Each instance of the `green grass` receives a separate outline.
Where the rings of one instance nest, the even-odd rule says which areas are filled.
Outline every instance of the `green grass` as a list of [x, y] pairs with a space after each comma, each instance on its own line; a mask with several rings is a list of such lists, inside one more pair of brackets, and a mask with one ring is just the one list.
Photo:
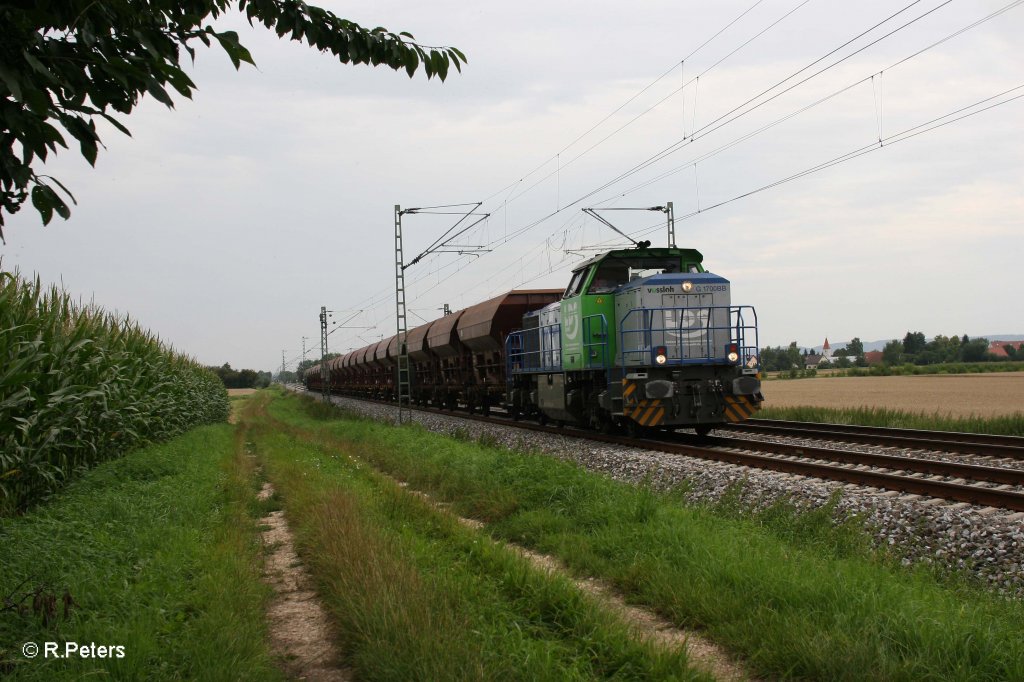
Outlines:
[[663, 493], [614, 482], [553, 458], [527, 453], [516, 453], [438, 436], [416, 427], [396, 428], [356, 419], [326, 420], [322, 408], [291, 398], [273, 402], [269, 412], [282, 421], [318, 435], [325, 445], [352, 453], [416, 488], [452, 503], [461, 514], [484, 520], [492, 535], [556, 555], [581, 574], [610, 580], [633, 601], [653, 607], [682, 626], [702, 628], [714, 639], [746, 659], [757, 675], [806, 679], [945, 680], [949, 679], [1024, 680], [1024, 605], [999, 598], [962, 580], [938, 579], [927, 571], [902, 569], [886, 557], [872, 553], [865, 535], [854, 527], [833, 528], [827, 509], [804, 515], [779, 504], [762, 513], [750, 513], [728, 501], [715, 507], [687, 506], [681, 492]]
[[624, 624], [586, 598], [566, 579], [537, 571], [524, 559], [475, 532], [361, 463], [357, 450], [335, 449], [300, 430], [285, 428], [254, 412], [242, 418], [297, 534], [300, 552], [307, 560], [338, 630], [344, 654], [359, 680], [478, 680], [704, 679], [688, 669], [685, 654], [662, 650], [633, 638]]
[[198, 425], [224, 421], [228, 412], [227, 392], [217, 377], [194, 360], [168, 348], [156, 335], [140, 329], [134, 321], [111, 314], [93, 305], [77, 305], [61, 289], [42, 287], [38, 279], [25, 282], [17, 273], [0, 272], [0, 516], [22, 511], [43, 499], [85, 469], [149, 442], [163, 441]]
[[765, 407], [758, 412], [757, 418], [824, 423], [845, 424], [886, 427], [1017, 436], [1024, 436], [1024, 413], [990, 417], [954, 417], [938, 414], [915, 413], [883, 408], [836, 408], [802, 407], [781, 408]]
[[[0, 519], [0, 596], [6, 596], [24, 583], [22, 591], [42, 586], [60, 598], [65, 588], [76, 602], [67, 619], [58, 611], [57, 621], [48, 625], [28, 607], [26, 614], [0, 611], [0, 676], [15, 680], [45, 680], [101, 677], [124, 680], [280, 679], [265, 646], [264, 608], [269, 592], [260, 580], [261, 548], [255, 531], [254, 476], [251, 463], [228, 425], [200, 427], [172, 440], [99, 465], [66, 488], [59, 497], [17, 518]], [[29, 660], [20, 655], [23, 642], [75, 642], [125, 646], [124, 659]]]

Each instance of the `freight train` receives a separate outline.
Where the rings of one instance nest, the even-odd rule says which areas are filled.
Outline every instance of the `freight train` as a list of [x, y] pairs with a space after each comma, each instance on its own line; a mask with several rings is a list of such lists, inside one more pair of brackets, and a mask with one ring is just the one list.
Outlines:
[[[716, 426], [749, 418], [762, 404], [756, 311], [750, 306], [733, 306], [728, 279], [704, 270], [702, 253], [692, 249], [654, 248], [642, 244], [637, 248], [611, 250], [577, 265], [565, 290], [514, 290], [408, 331], [406, 339], [411, 403], [486, 412], [498, 405], [514, 417], [581, 425], [604, 431], [621, 429], [633, 434], [649, 429], [691, 428], [703, 436]], [[399, 340], [396, 335], [308, 369], [303, 378], [308, 389], [321, 392], [325, 376], [332, 393], [396, 400]]]

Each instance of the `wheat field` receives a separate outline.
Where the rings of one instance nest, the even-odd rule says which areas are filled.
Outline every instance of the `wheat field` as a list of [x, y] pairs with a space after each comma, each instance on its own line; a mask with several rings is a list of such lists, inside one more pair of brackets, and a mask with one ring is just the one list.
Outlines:
[[770, 380], [763, 383], [766, 407], [780, 408], [806, 406], [841, 409], [862, 407], [884, 408], [916, 413], [937, 414], [955, 417], [992, 417], [1024, 412], [1024, 371], [984, 374], [891, 376], [885, 377], [822, 377], [792, 380]]

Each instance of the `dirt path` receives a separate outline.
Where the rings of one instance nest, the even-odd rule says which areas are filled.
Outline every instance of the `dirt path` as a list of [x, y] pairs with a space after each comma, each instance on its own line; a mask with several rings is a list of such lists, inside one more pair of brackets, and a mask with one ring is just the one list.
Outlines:
[[[351, 671], [341, 666], [339, 654], [335, 646], [326, 612], [315, 594], [310, 577], [300, 561], [294, 547], [293, 537], [282, 511], [274, 511], [261, 519], [261, 524], [267, 528], [261, 536], [267, 550], [264, 578], [273, 588], [276, 594], [271, 603], [267, 614], [272, 648], [290, 678], [318, 682], [346, 682], [353, 679]], [[273, 486], [267, 481], [258, 496], [262, 500], [270, 499], [274, 492]]]
[[[593, 578], [579, 579], [573, 576], [567, 566], [555, 557], [539, 553], [517, 544], [506, 541], [502, 543], [531, 562], [535, 567], [545, 572], [562, 575], [572, 581], [577, 588], [597, 601], [605, 608], [617, 614], [640, 637], [667, 648], [685, 647], [688, 655], [694, 666], [712, 675], [715, 679], [732, 682], [756, 679], [745, 671], [741, 665], [719, 646], [697, 633], [685, 630], [649, 610], [628, 604], [612, 587], [604, 582]], [[436, 501], [426, 493], [408, 488], [405, 482], [397, 482], [410, 493], [419, 497], [441, 512], [453, 516], [461, 524], [479, 531], [484, 530], [485, 524], [477, 520], [454, 515], [448, 504]]]

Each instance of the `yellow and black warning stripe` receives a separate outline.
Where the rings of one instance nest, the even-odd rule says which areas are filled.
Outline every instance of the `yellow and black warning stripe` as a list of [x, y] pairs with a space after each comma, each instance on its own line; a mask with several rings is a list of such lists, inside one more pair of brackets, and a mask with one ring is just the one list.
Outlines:
[[623, 382], [623, 397], [624, 403], [635, 402], [635, 393], [637, 386], [635, 382], [624, 379]]
[[637, 382], [623, 379], [623, 414], [643, 426], [656, 426], [661, 424], [664, 419], [666, 412], [665, 401], [658, 399], [637, 399]]
[[760, 403], [752, 396], [730, 396], [725, 396], [725, 416], [727, 421], [732, 422], [739, 422], [751, 418], [756, 411], [760, 408]]
[[657, 426], [661, 424], [667, 412], [662, 400], [653, 400], [643, 399], [633, 405], [624, 404], [624, 416], [630, 417], [639, 424], [643, 426]]

